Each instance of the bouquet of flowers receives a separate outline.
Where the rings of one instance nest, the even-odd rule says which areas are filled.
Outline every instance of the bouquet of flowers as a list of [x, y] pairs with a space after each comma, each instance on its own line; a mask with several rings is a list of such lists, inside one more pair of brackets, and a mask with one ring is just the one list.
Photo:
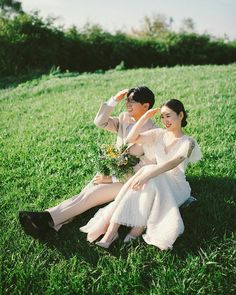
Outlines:
[[120, 181], [124, 181], [127, 177], [128, 176], [134, 173], [134, 171], [133, 167], [139, 162], [139, 158], [129, 153], [128, 145], [126, 144], [125, 144], [118, 148], [110, 145], [104, 145], [100, 147], [99, 154], [98, 169], [100, 173], [107, 176], [111, 175], [115, 175]]

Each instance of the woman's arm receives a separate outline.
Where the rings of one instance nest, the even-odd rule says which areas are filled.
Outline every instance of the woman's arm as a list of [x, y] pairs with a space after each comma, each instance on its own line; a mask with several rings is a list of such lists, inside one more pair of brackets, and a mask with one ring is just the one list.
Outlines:
[[189, 146], [187, 156], [179, 156], [171, 160], [161, 164], [154, 165], [150, 165], [150, 169], [147, 169], [147, 165], [139, 170], [137, 174], [137, 177], [135, 177], [131, 184], [131, 188], [135, 190], [137, 190], [141, 189], [146, 182], [152, 178], [153, 178], [163, 173], [173, 169], [176, 167], [192, 154], [191, 153], [195, 145], [194, 146], [194, 142], [191, 138], [189, 141]]
[[144, 125], [146, 121], [154, 116], [159, 110], [160, 109], [150, 109], [152, 110], [148, 110], [138, 121], [134, 126], [130, 132], [127, 138], [127, 142], [130, 143], [142, 143], [142, 141], [140, 139], [140, 134], [142, 126]]
[[148, 165], [150, 166], [150, 169], [147, 169], [147, 166], [141, 168], [137, 173], [137, 177], [135, 177], [130, 186], [132, 189], [137, 190], [141, 189], [145, 183], [146, 183], [151, 179], [163, 173], [173, 169], [179, 165], [179, 164], [185, 160], [185, 157], [177, 157], [177, 158], [161, 164], [152, 165]]

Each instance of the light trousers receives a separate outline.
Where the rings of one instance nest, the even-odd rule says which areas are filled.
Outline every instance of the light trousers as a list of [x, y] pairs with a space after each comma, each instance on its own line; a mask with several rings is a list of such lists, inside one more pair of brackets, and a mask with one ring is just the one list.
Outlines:
[[59, 230], [63, 224], [70, 222], [74, 217], [96, 206], [104, 204], [114, 200], [116, 196], [122, 188], [123, 184], [119, 182], [106, 184], [102, 184], [94, 185], [92, 180], [79, 194], [72, 197], [66, 200], [54, 207], [47, 209], [51, 216], [53, 220], [54, 224], [54, 229]]

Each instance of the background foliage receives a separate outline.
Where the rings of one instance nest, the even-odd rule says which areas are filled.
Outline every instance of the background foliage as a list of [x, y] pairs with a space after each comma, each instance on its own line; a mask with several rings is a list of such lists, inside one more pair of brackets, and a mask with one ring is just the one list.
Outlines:
[[5, 14], [0, 14], [0, 76], [11, 75], [35, 71], [39, 71], [44, 72], [50, 70], [53, 66], [58, 67], [63, 71], [91, 72], [111, 69], [122, 63], [122, 68], [131, 68], [165, 66], [184, 65], [211, 64], [228, 64], [236, 61], [236, 41], [229, 42], [222, 39], [215, 39], [208, 35], [199, 35], [191, 31], [184, 30], [178, 33], [171, 31], [167, 24], [160, 28], [160, 21], [147, 19], [149, 26], [145, 26], [144, 30], [136, 31], [131, 35], [121, 32], [117, 32], [114, 34], [105, 31], [98, 25], [86, 25], [80, 30], [75, 27], [65, 30], [54, 26], [54, 20], [49, 18], [44, 21], [37, 13], [30, 15], [22, 12], [10, 17]]

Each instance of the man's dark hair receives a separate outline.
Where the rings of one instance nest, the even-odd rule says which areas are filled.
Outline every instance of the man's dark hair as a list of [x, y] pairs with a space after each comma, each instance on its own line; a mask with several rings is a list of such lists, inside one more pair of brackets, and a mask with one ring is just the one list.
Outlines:
[[149, 108], [150, 110], [153, 106], [155, 102], [155, 96], [154, 94], [148, 87], [144, 86], [139, 86], [141, 87], [137, 87], [129, 89], [128, 93], [127, 94], [127, 98], [131, 98], [137, 102], [142, 103], [140, 104], [149, 103]]

